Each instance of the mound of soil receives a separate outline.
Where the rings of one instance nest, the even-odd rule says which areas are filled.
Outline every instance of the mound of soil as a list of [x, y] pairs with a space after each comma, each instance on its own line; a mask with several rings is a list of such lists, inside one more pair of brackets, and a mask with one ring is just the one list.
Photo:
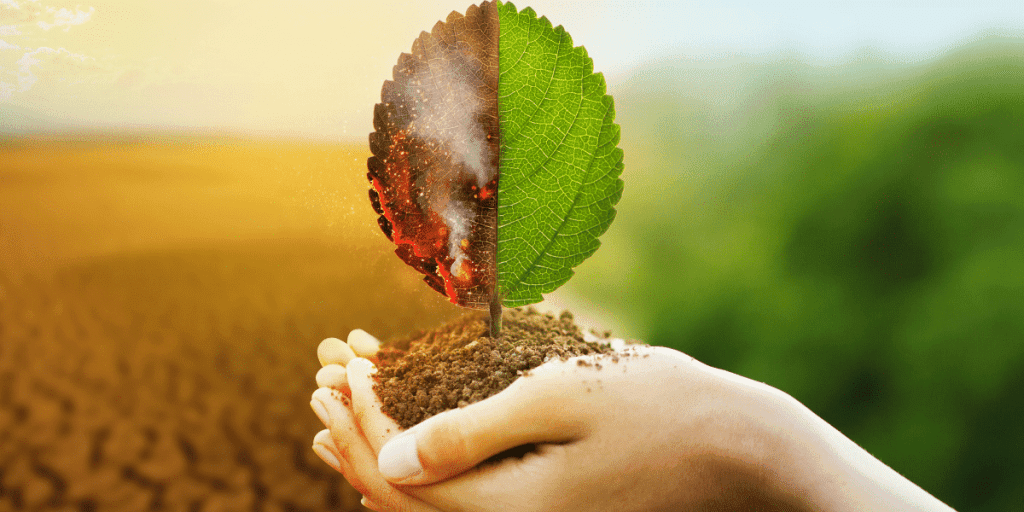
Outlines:
[[566, 311], [557, 318], [550, 314], [542, 314], [531, 308], [505, 310], [501, 335], [496, 339], [490, 338], [487, 315], [480, 313], [470, 314], [433, 331], [418, 333], [412, 337], [385, 344], [379, 355], [380, 364], [374, 389], [382, 401], [383, 411], [404, 428], [408, 428], [435, 414], [483, 400], [505, 389], [517, 378], [553, 358], [567, 359], [574, 356], [607, 353], [613, 351], [607, 343], [584, 341], [582, 330], [574, 323], [572, 314]]

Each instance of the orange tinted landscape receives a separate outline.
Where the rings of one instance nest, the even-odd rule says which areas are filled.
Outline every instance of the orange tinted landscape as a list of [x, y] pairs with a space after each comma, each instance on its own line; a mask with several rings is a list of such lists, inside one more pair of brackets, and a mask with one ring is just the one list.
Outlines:
[[161, 138], [91, 141], [7, 141], [0, 151], [0, 510], [76, 510], [81, 511], [358, 510], [359, 495], [312, 454], [311, 436], [322, 428], [307, 406], [318, 364], [314, 353], [319, 340], [361, 327], [384, 338], [435, 325], [458, 311], [426, 286], [392, 254], [392, 246], [379, 230], [366, 196], [365, 149], [328, 144]]

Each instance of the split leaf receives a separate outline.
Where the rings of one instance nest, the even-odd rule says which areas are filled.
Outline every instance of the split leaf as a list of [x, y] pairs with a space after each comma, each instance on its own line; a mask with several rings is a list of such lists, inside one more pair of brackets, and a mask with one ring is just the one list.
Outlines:
[[397, 244], [396, 253], [408, 264], [425, 275], [425, 282], [458, 305], [491, 310], [492, 318], [500, 319], [500, 305], [517, 306], [536, 302], [571, 278], [574, 268], [594, 252], [615, 214], [614, 206], [621, 196], [622, 151], [616, 148], [619, 138], [611, 96], [606, 95], [603, 75], [593, 73], [593, 63], [582, 47], [574, 47], [568, 34], [528, 8], [520, 12], [513, 4], [497, 1], [470, 7], [465, 16], [456, 12], [414, 41], [411, 54], [401, 54], [391, 79], [382, 87], [382, 103], [376, 105], [370, 144], [374, 156], [369, 159], [370, 199], [385, 234]]

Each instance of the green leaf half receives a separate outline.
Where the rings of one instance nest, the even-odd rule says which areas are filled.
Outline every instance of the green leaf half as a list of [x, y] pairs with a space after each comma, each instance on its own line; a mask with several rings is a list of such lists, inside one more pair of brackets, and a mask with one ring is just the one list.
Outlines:
[[619, 128], [614, 122], [614, 104], [607, 92], [603, 75], [593, 73], [593, 63], [583, 47], [573, 47], [570, 35], [560, 26], [554, 28], [544, 16], [538, 19], [531, 7], [518, 12], [512, 3], [498, 2], [500, 28], [498, 97], [501, 145], [497, 246], [498, 287], [504, 306], [515, 307], [542, 301], [542, 294], [552, 292], [571, 277], [574, 269], [600, 246], [598, 237], [606, 231], [615, 216], [614, 206], [622, 194], [622, 151], [618, 148]]

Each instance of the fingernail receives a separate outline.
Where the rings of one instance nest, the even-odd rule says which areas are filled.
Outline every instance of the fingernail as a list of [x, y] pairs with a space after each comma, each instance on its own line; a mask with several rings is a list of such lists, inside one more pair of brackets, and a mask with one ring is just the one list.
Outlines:
[[400, 481], [414, 476], [422, 472], [422, 467], [418, 456], [416, 440], [411, 431], [399, 435], [388, 441], [381, 449], [378, 456], [378, 467], [380, 474], [390, 481]]
[[336, 456], [326, 447], [320, 444], [314, 444], [312, 447], [314, 452], [326, 463], [335, 470], [341, 472], [340, 464]]
[[376, 372], [376, 366], [366, 358], [358, 357], [351, 360], [346, 367], [347, 375], [354, 375], [358, 376], [364, 374], [371, 375]]
[[333, 445], [333, 440], [330, 433], [329, 429], [324, 429], [319, 432], [315, 435], [313, 440], [315, 444], [319, 444], [329, 448]]
[[352, 359], [356, 357], [355, 353], [347, 343], [337, 338], [327, 338], [318, 345], [317, 354], [322, 367], [331, 364], [339, 364], [344, 366]]
[[347, 339], [348, 344], [355, 354], [361, 357], [370, 357], [376, 354], [379, 349], [380, 343], [378, 339], [361, 329], [356, 329], [351, 331]]
[[[338, 392], [328, 388], [318, 388], [312, 395], [311, 406], [323, 423], [329, 428], [332, 418], [341, 418], [343, 414], [343, 410], [344, 406], [341, 401], [342, 395]], [[319, 408], [315, 404], [319, 404]]]
[[325, 387], [339, 390], [347, 386], [347, 377], [345, 367], [338, 364], [328, 364], [320, 369], [317, 373], [315, 378], [318, 387]]
[[367, 497], [363, 496], [360, 501], [360, 504], [364, 507], [368, 508], [374, 511], [380, 511], [383, 509], [374, 502], [368, 499]]
[[324, 425], [329, 427], [330, 417], [326, 407], [318, 398], [314, 397], [310, 403], [311, 407], [317, 416]]

